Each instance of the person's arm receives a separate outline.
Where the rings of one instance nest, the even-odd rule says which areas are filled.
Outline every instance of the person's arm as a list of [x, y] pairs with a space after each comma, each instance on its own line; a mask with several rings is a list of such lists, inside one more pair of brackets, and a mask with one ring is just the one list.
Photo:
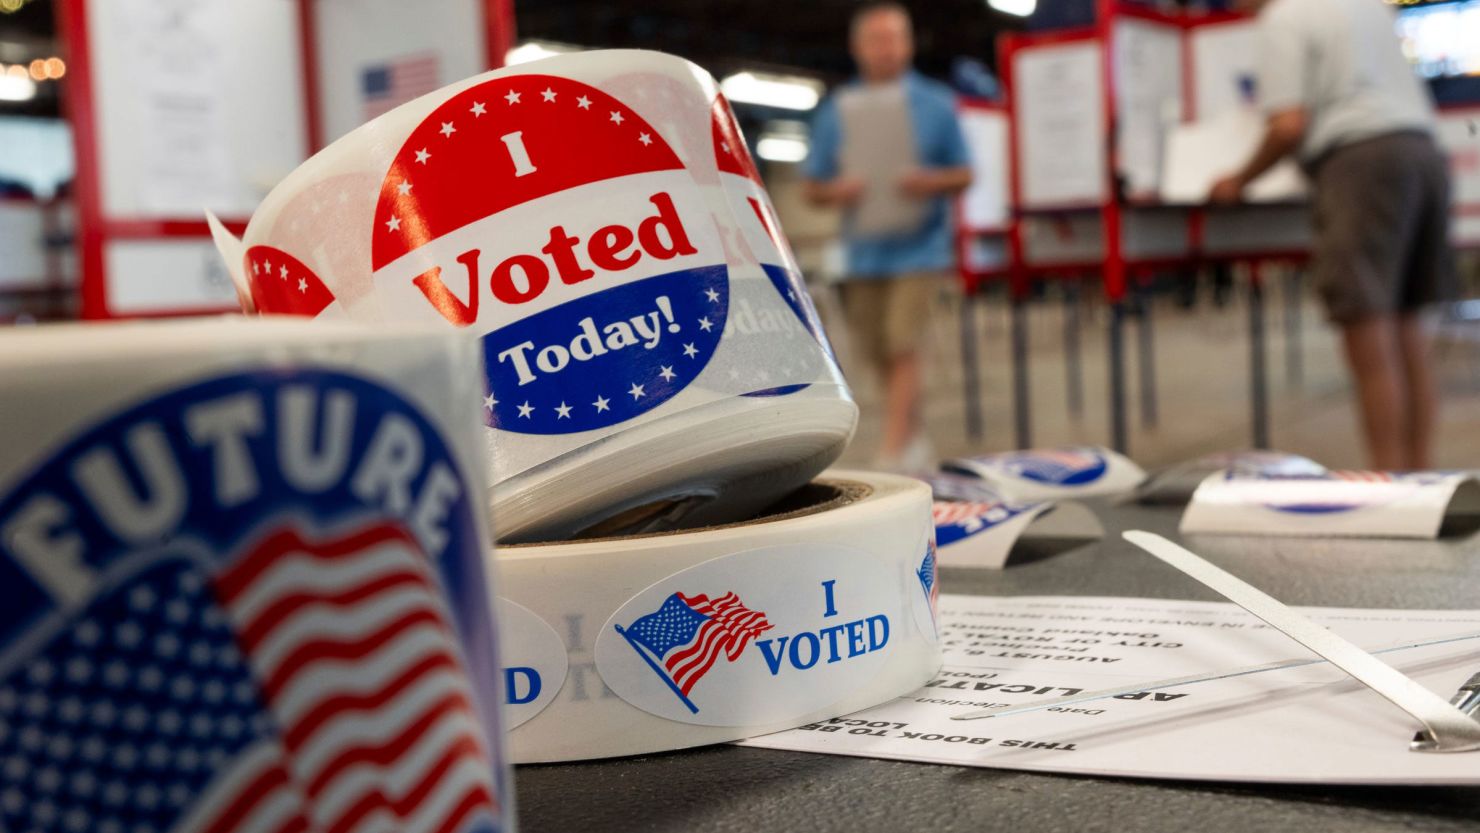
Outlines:
[[1295, 107], [1274, 113], [1268, 118], [1263, 138], [1254, 154], [1241, 169], [1221, 179], [1214, 185], [1209, 198], [1213, 203], [1226, 204], [1238, 202], [1247, 186], [1286, 156], [1295, 152], [1300, 146], [1306, 131], [1308, 120], [1305, 108]]
[[902, 191], [908, 195], [919, 198], [957, 194], [969, 187], [973, 178], [973, 172], [969, 165], [915, 169], [905, 174], [900, 180], [899, 185]]
[[866, 184], [860, 178], [844, 175], [839, 175], [827, 180], [807, 180], [804, 187], [804, 195], [811, 204], [822, 207], [841, 206], [849, 205], [861, 198]]
[[1216, 182], [1209, 195], [1211, 202], [1226, 204], [1239, 201], [1245, 188], [1282, 158], [1298, 149], [1307, 130], [1309, 94], [1307, 80], [1311, 74], [1310, 20], [1290, 10], [1295, 7], [1266, 7], [1258, 21], [1258, 63], [1256, 92], [1259, 104], [1267, 116], [1265, 133], [1256, 151], [1241, 168]]
[[946, 101], [934, 115], [937, 140], [926, 155], [922, 166], [904, 174], [897, 184], [904, 194], [919, 199], [958, 194], [970, 186], [973, 176], [969, 150], [955, 112], [953, 101]]
[[841, 174], [838, 158], [841, 142], [841, 130], [835, 102], [830, 98], [819, 107], [812, 124], [808, 155], [802, 166], [802, 173], [806, 180], [803, 191], [804, 197], [813, 205], [829, 207], [850, 205], [862, 197], [865, 184], [860, 178]]

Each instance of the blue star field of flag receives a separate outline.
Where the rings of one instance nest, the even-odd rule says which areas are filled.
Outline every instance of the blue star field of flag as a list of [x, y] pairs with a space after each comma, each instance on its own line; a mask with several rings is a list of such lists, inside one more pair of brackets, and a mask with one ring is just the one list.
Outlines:
[[199, 569], [179, 559], [155, 563], [120, 586], [100, 594], [48, 643], [0, 678], [0, 827], [7, 831], [64, 831], [68, 833], [162, 833], [172, 828], [216, 773], [249, 746], [276, 734], [225, 617]]

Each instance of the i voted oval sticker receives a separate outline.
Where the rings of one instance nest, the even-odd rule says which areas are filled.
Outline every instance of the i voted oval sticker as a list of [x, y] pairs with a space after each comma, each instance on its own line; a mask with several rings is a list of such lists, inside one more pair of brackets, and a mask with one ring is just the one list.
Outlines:
[[447, 99], [410, 134], [385, 176], [375, 216], [371, 249], [376, 286], [399, 314], [471, 328], [482, 336], [487, 371], [486, 423], [497, 429], [532, 434], [563, 434], [602, 428], [645, 414], [677, 395], [699, 375], [719, 344], [729, 312], [729, 276], [722, 244], [702, 194], [679, 158], [655, 128], [616, 98], [582, 82], [549, 75], [517, 75], [479, 83]]
[[672, 575], [631, 598], [604, 626], [596, 642], [596, 665], [607, 687], [634, 706], [670, 720], [704, 725], [741, 726], [775, 725], [808, 715], [844, 697], [871, 681], [888, 664], [901, 637], [899, 577], [884, 563], [843, 545], [770, 546], [715, 559]]
[[568, 654], [560, 636], [540, 617], [528, 609], [504, 597], [494, 597], [501, 643], [500, 656], [503, 666], [504, 715], [507, 728], [512, 729], [532, 719], [552, 702], [564, 684], [569, 668]]

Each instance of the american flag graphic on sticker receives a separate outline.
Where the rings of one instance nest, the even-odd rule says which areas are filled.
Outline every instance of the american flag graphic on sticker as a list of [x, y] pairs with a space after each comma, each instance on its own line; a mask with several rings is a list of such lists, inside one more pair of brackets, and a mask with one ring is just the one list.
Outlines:
[[730, 592], [713, 599], [704, 594], [689, 596], [679, 592], [670, 595], [658, 610], [640, 617], [626, 628], [618, 626], [618, 631], [691, 712], [698, 713], [699, 707], [689, 698], [695, 686], [721, 659], [727, 662], [736, 661], [751, 640], [772, 629], [764, 613], [747, 608], [735, 593]]
[[302, 831], [500, 831], [507, 828], [495, 723], [491, 618], [480, 595], [451, 597], [449, 587], [481, 585], [482, 534], [474, 512], [482, 501], [433, 423], [402, 398], [375, 383], [340, 373], [276, 370], [227, 376], [177, 390], [116, 414], [66, 443], [0, 498], [0, 502], [0, 829], [108, 833], [202, 833]]

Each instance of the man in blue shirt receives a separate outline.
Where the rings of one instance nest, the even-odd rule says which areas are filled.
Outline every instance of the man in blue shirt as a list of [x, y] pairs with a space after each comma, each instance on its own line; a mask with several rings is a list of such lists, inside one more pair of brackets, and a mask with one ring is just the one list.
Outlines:
[[[850, 24], [850, 49], [860, 76], [824, 102], [813, 120], [810, 154], [803, 166], [809, 200], [816, 204], [843, 208], [847, 279], [842, 286], [845, 311], [856, 352], [865, 357], [885, 382], [884, 423], [878, 462], [884, 468], [919, 469], [935, 466], [921, 420], [921, 350], [928, 329], [931, 300], [955, 265], [954, 234], [949, 197], [965, 189], [971, 182], [968, 151], [956, 117], [954, 96], [949, 88], [912, 70], [913, 39], [908, 11], [898, 2], [870, 2], [858, 9]], [[862, 92], [888, 94], [898, 87], [906, 108], [914, 146], [898, 149], [914, 158], [902, 161], [893, 180], [880, 182], [877, 171], [849, 170], [843, 160], [850, 158], [849, 143], [860, 139], [847, 134], [839, 100]], [[877, 200], [879, 188], [889, 189], [888, 198], [907, 202], [893, 215], [906, 217], [910, 226], [881, 232], [860, 229], [859, 209], [866, 196]]]

